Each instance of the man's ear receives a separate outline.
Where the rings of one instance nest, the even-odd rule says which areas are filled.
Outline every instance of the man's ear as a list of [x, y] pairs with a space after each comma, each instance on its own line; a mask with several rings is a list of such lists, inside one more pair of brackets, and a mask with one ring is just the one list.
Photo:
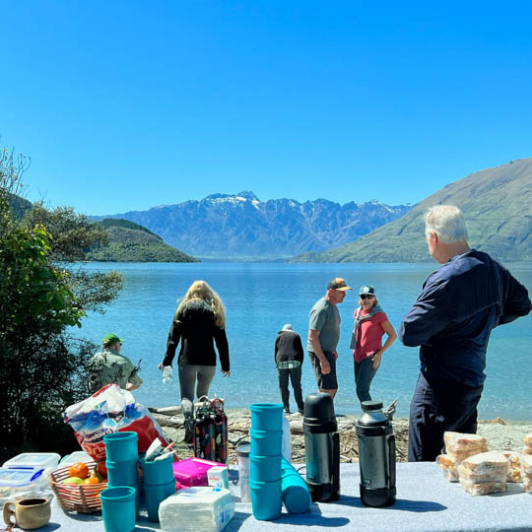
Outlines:
[[429, 232], [428, 236], [428, 240], [436, 244], [440, 241], [439, 240], [437, 233], [433, 232]]

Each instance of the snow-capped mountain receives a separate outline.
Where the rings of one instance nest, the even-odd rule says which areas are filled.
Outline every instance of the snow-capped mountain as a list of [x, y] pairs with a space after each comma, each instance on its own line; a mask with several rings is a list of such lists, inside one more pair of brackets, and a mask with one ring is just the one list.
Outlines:
[[163, 238], [166, 242], [191, 255], [202, 258], [223, 259], [256, 259], [263, 260], [290, 257], [309, 251], [322, 251], [351, 242], [379, 227], [402, 216], [412, 208], [408, 205], [390, 206], [374, 200], [360, 204], [350, 202], [343, 205], [323, 199], [301, 203], [292, 199], [280, 199], [261, 201], [253, 192], [243, 191], [237, 194], [212, 194], [201, 200], [190, 200], [179, 204], [155, 207], [146, 211], [136, 211], [96, 218], [125, 218], [146, 227]]

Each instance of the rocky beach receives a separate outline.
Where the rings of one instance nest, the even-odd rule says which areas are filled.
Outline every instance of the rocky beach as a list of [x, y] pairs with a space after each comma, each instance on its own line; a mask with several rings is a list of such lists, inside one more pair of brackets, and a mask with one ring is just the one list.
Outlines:
[[[532, 421], [507, 421], [501, 418], [479, 421], [478, 434], [486, 437], [490, 451], [498, 449], [505, 450], [521, 451], [525, 434], [532, 433]], [[176, 442], [174, 447], [180, 459], [193, 456], [192, 446], [183, 442], [184, 435], [183, 418], [180, 407], [149, 408], [157, 420], [168, 439]], [[229, 464], [236, 464], [236, 448], [240, 442], [249, 441], [249, 433], [251, 421], [251, 415], [249, 409], [230, 409], [226, 412], [228, 420]], [[358, 444], [354, 426], [358, 417], [350, 415], [338, 415], [337, 419], [340, 436], [340, 456], [343, 463], [358, 462]], [[287, 416], [290, 422], [291, 436], [292, 462], [296, 464], [301, 464], [305, 462], [303, 418], [298, 412]], [[392, 421], [396, 439], [397, 457], [398, 462], [407, 462], [408, 430], [408, 420], [404, 418], [397, 418]]]

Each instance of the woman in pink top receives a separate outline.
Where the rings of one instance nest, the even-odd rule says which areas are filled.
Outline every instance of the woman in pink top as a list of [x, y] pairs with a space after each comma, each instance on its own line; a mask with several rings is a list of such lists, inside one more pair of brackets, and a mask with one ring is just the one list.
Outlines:
[[[370, 388], [371, 383], [380, 364], [383, 353], [393, 344], [397, 337], [396, 333], [385, 313], [379, 305], [375, 293], [375, 287], [366, 284], [359, 289], [359, 308], [354, 311], [354, 325], [351, 346], [354, 358], [356, 391], [359, 402], [371, 401]], [[382, 338], [385, 333], [387, 337], [386, 342], [382, 345]]]

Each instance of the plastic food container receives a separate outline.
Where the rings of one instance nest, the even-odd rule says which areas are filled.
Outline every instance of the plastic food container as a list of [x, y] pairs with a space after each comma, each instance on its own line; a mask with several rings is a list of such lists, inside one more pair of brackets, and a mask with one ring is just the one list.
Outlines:
[[48, 486], [44, 473], [45, 468], [21, 467], [9, 467], [11, 468], [2, 467], [0, 470], [0, 507], [2, 508], [7, 500], [14, 499], [28, 495], [49, 493]]
[[61, 460], [60, 465], [63, 466], [70, 465], [79, 462], [87, 463], [95, 461], [94, 459], [84, 451], [76, 451], [66, 456]]
[[6, 461], [3, 465], [3, 467], [30, 467], [48, 469], [53, 469], [57, 467], [60, 459], [60, 455], [56, 453], [46, 453], [28, 452], [26, 453], [22, 453]]
[[173, 463], [173, 471], [175, 479], [184, 487], [199, 486], [208, 486], [208, 472], [213, 466], [226, 467], [225, 464], [199, 458], [190, 458]]

